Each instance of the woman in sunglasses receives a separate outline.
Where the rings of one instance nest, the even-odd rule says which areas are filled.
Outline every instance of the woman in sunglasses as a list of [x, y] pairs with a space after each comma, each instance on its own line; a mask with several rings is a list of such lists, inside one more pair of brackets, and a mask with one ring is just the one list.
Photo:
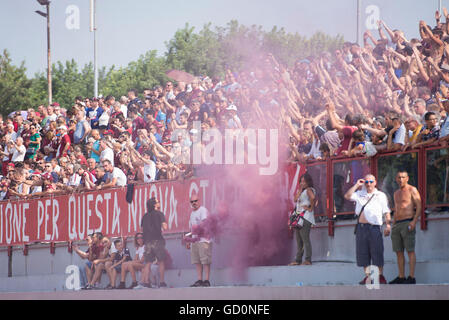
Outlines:
[[142, 270], [144, 266], [144, 240], [143, 233], [139, 232], [135, 234], [134, 243], [136, 249], [135, 253], [135, 257], [132, 261], [124, 262], [122, 265], [121, 281], [125, 283], [126, 273], [128, 272], [131, 274], [132, 282], [131, 286], [128, 288], [143, 288], [142, 283], [144, 279], [141, 279], [141, 284], [138, 285], [136, 277], [136, 272]]
[[366, 277], [359, 284], [369, 284], [371, 270], [370, 266], [376, 266], [379, 271], [379, 279], [374, 279], [376, 284], [386, 284], [386, 280], [383, 275], [384, 255], [384, 249], [381, 228], [385, 220], [386, 226], [384, 232], [385, 236], [389, 236], [391, 229], [390, 224], [391, 218], [388, 204], [388, 200], [385, 194], [376, 188], [376, 178], [371, 174], [367, 174], [363, 179], [359, 179], [356, 184], [347, 191], [344, 197], [345, 199], [356, 203], [355, 211], [358, 218], [358, 222], [356, 228], [356, 251], [357, 265], [364, 268]]

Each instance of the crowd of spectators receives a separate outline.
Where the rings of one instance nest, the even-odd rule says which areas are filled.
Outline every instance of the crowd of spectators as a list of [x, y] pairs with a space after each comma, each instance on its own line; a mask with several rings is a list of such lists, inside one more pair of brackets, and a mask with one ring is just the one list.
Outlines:
[[420, 38], [407, 39], [402, 31], [390, 29], [384, 21], [378, 21], [378, 37], [365, 31], [363, 47], [346, 41], [340, 49], [297, 61], [293, 67], [288, 68], [277, 61], [272, 54], [264, 55], [259, 62], [237, 73], [228, 70], [223, 80], [197, 76], [193, 81], [166, 82], [164, 86], [143, 89], [143, 93], [131, 88], [126, 96], [116, 97], [111, 96], [90, 98], [76, 97], [73, 106], [64, 109], [57, 103], [12, 113], [6, 119], [0, 118], [2, 170], [0, 200], [104, 188], [126, 185], [131, 182], [148, 182], [167, 179], [185, 179], [195, 175], [195, 166], [190, 163], [191, 145], [204, 142], [193, 139], [198, 130], [192, 126], [194, 121], [200, 121], [202, 133], [212, 129], [280, 128], [289, 160], [301, 162], [339, 156], [372, 156], [379, 152], [405, 150], [433, 144], [447, 145], [449, 134], [449, 30], [449, 16], [444, 8], [444, 23], [439, 12], [435, 13], [436, 27], [431, 27], [421, 20], [418, 25]]

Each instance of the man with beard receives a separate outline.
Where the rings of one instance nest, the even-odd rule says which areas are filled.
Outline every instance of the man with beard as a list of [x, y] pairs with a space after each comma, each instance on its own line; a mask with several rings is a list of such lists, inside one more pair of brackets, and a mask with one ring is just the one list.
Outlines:
[[154, 197], [147, 201], [147, 213], [142, 217], [141, 225], [143, 232], [145, 246], [144, 255], [145, 266], [142, 272], [143, 285], [147, 287], [151, 288], [150, 280], [151, 272], [151, 265], [156, 261], [159, 267], [160, 282], [159, 287], [166, 289], [167, 285], [164, 280], [166, 251], [165, 248], [165, 239], [163, 238], [162, 231], [168, 229], [164, 214], [160, 210], [160, 202]]

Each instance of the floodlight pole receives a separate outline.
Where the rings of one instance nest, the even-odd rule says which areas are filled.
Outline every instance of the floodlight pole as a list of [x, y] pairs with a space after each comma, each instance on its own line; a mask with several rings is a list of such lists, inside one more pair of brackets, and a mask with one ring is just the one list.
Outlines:
[[98, 72], [97, 55], [97, 51], [96, 24], [96, 0], [90, 0], [91, 16], [91, 22], [90, 31], [94, 33], [94, 97], [98, 97]]
[[356, 43], [360, 45], [361, 45], [360, 40], [360, 26], [361, 8], [361, 0], [357, 0], [357, 22], [356, 33], [357, 31], [356, 38]]
[[47, 22], [47, 66], [48, 64], [47, 71], [48, 91], [48, 102], [50, 106], [52, 103], [52, 72], [51, 59], [50, 38], [50, 7], [49, 3], [46, 4]]

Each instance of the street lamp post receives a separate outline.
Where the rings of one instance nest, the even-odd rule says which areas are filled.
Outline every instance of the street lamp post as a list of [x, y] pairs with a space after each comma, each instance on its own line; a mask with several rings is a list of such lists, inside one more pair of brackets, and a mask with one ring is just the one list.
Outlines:
[[50, 1], [46, 0], [37, 0], [40, 5], [45, 6], [46, 6], [46, 13], [39, 11], [34, 11], [47, 19], [47, 70], [48, 92], [48, 103], [52, 105], [52, 79], [51, 60], [50, 39]]
[[94, 97], [98, 97], [98, 73], [97, 54], [97, 43], [96, 32], [97, 28], [96, 23], [96, 0], [90, 0], [91, 16], [90, 31], [94, 33]]

